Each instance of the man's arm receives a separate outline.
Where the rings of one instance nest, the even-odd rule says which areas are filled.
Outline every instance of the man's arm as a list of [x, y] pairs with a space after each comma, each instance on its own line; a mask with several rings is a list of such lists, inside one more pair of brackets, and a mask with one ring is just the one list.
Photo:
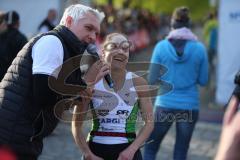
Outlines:
[[57, 95], [49, 86], [48, 82], [49, 78], [54, 78], [58, 76], [57, 74], [53, 74], [56, 69], [63, 64], [63, 47], [60, 40], [55, 36], [51, 35], [47, 35], [40, 38], [34, 45], [32, 49], [32, 54], [33, 64], [32, 68], [33, 76], [33, 85], [34, 103], [42, 108], [46, 108], [46, 106], [54, 106], [56, 102], [57, 96]]
[[34, 74], [33, 77], [33, 96], [34, 104], [38, 106], [43, 109], [47, 107], [45, 106], [54, 106], [57, 101], [57, 96], [59, 95], [49, 88], [48, 84], [48, 80], [49, 76], [48, 75], [40, 74]]
[[48, 79], [53, 76], [53, 71], [63, 63], [63, 48], [60, 40], [55, 36], [51, 35], [47, 35], [40, 38], [34, 45], [32, 49], [32, 54], [33, 64], [32, 68], [33, 76], [33, 84], [32, 88], [33, 92], [33, 109], [37, 109], [37, 113], [41, 113], [42, 110], [42, 116], [38, 117], [34, 124], [35, 129], [37, 130], [35, 134], [38, 134], [38, 136], [44, 137], [50, 134], [55, 128], [57, 124], [58, 120], [54, 114], [54, 106], [57, 101], [58, 94], [57, 94], [50, 88], [48, 84]]
[[[33, 74], [33, 109], [39, 110], [37, 112], [37, 113], [41, 111], [42, 111], [42, 117], [39, 117], [39, 119], [35, 121], [35, 125], [34, 123], [35, 128], [39, 134], [38, 136], [45, 137], [50, 134], [51, 134], [54, 129], [56, 128], [58, 121], [58, 120], [54, 113], [54, 105], [56, 104], [58, 95], [48, 87], [48, 75], [39, 74], [35, 74], [34, 76]], [[44, 118], [44, 121], [42, 121], [42, 118]], [[43, 122], [47, 122], [48, 123], [43, 123]]]

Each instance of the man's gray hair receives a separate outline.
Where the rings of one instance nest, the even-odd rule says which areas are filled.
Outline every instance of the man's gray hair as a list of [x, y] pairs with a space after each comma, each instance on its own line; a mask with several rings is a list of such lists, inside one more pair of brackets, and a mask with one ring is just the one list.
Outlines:
[[105, 14], [102, 12], [100, 12], [96, 9], [94, 9], [90, 7], [80, 4], [74, 4], [76, 5], [71, 5], [65, 9], [63, 16], [60, 22], [60, 25], [64, 25], [66, 24], [66, 20], [68, 16], [71, 16], [73, 18], [75, 25], [80, 18], [84, 18], [85, 14], [90, 12], [91, 13], [93, 14], [98, 18], [99, 22], [102, 22], [103, 18], [104, 20]]

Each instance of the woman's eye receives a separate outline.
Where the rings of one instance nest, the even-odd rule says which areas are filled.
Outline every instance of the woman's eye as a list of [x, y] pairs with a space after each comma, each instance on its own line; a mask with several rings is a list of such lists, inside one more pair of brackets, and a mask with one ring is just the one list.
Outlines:
[[123, 49], [127, 49], [131, 46], [127, 43], [123, 43], [122, 46]]
[[106, 47], [107, 50], [112, 50], [117, 48], [118, 47], [114, 44], [110, 44], [106, 45]]

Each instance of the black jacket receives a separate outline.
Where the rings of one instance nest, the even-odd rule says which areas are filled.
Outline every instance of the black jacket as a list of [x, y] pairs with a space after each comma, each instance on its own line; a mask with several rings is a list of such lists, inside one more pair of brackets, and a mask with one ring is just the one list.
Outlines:
[[[50, 134], [56, 126], [58, 120], [54, 117], [53, 110], [53, 106], [61, 95], [55, 96], [53, 95], [57, 93], [51, 93], [46, 81], [49, 77], [45, 75], [32, 75], [32, 65], [33, 61], [31, 55], [32, 47], [38, 39], [45, 35], [51, 34], [57, 36], [62, 42], [64, 50], [64, 62], [65, 62], [72, 57], [83, 53], [86, 48], [87, 44], [80, 42], [75, 35], [64, 26], [58, 26], [52, 31], [41, 35], [30, 40], [18, 54], [9, 68], [0, 85], [0, 145], [7, 145], [18, 154], [25, 154], [38, 156], [42, 150], [42, 140], [44, 136]], [[84, 83], [81, 80], [81, 72], [77, 70], [69, 76], [66, 82], [74, 84], [77, 83]], [[47, 100], [43, 103], [41, 102], [45, 99]], [[51, 94], [51, 98], [47, 96]], [[49, 93], [44, 94], [45, 91]]]
[[23, 47], [27, 42], [27, 38], [18, 30], [14, 28], [10, 28], [6, 31], [0, 34], [0, 81], [1, 81], [8, 68], [11, 64], [13, 60], [16, 56], [17, 54]]

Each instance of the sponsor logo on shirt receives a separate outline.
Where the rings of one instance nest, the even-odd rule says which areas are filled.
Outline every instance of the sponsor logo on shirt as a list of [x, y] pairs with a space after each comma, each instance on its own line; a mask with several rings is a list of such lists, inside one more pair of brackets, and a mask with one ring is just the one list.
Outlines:
[[116, 116], [117, 115], [123, 115], [128, 116], [129, 115], [129, 111], [127, 110], [117, 110]]
[[100, 121], [98, 122], [102, 123], [106, 123], [119, 124], [120, 123], [120, 119], [118, 118], [102, 118], [98, 120]]
[[97, 110], [97, 114], [101, 116], [105, 116], [109, 114], [109, 110]]

